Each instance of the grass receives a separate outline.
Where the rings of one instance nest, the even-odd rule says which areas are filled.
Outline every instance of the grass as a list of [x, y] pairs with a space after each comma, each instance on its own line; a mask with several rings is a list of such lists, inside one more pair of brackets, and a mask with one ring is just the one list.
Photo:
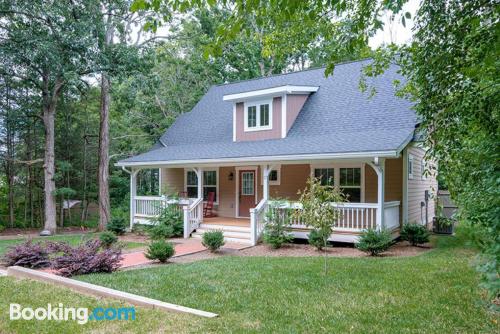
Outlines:
[[[58, 332], [63, 328], [65, 332], [178, 332], [226, 332], [237, 333], [258, 332], [301, 333], [305, 332], [364, 333], [498, 333], [498, 314], [490, 314], [481, 303], [477, 274], [470, 265], [475, 252], [458, 245], [453, 237], [439, 237], [437, 249], [415, 257], [397, 258], [328, 258], [328, 274], [323, 273], [323, 258], [300, 258], [226, 257], [186, 264], [173, 264], [152, 268], [105, 274], [97, 274], [77, 277], [81, 280], [220, 314], [220, 318], [212, 319], [140, 309], [135, 321], [92, 322], [82, 326], [73, 323], [8, 321], [6, 312], [0, 313], [0, 332]], [[0, 308], [7, 309], [10, 301], [28, 305], [43, 305], [49, 302], [94, 307], [105, 302], [36, 283], [0, 278]]]
[[[47, 240], [54, 241], [64, 241], [74, 246], [82, 242], [91, 238], [98, 238], [98, 233], [88, 233], [86, 234], [57, 235], [46, 237], [41, 237], [33, 238], [34, 241], [42, 241]], [[0, 240], [0, 256], [4, 254], [7, 250], [9, 246], [12, 246], [24, 242], [27, 238], [21, 238], [19, 239]], [[127, 242], [129, 241], [123, 243], [126, 249], [138, 248], [144, 246], [144, 243], [134, 242]]]

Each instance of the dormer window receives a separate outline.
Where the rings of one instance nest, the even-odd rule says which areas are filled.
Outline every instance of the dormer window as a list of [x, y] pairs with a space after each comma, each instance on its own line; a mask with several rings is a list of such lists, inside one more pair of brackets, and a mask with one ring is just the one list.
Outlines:
[[244, 128], [245, 131], [253, 131], [268, 130], [272, 129], [272, 100], [250, 102], [246, 102], [244, 106], [245, 107], [244, 118], [245, 123]]

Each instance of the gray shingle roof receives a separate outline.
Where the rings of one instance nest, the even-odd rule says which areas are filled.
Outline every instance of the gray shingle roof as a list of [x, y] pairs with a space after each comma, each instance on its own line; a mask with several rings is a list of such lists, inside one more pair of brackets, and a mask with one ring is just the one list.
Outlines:
[[[374, 78], [368, 78], [368, 85], [376, 89], [376, 94], [370, 98], [369, 92], [360, 92], [359, 81], [362, 67], [368, 64], [369, 60], [338, 64], [332, 76], [325, 78], [323, 68], [285, 74], [222, 85], [212, 86], [206, 94], [191, 111], [180, 116], [161, 138], [161, 142], [168, 146], [156, 145], [148, 152], [120, 161], [120, 164], [147, 162], [228, 158], [258, 157], [286, 155], [368, 152], [397, 150], [413, 135], [416, 119], [411, 102], [395, 96], [394, 80], [403, 80], [396, 65], [392, 65], [384, 74]], [[232, 102], [223, 102], [223, 95], [274, 87], [283, 85], [297, 85], [320, 86], [319, 90], [309, 97], [286, 138], [249, 142], [233, 142]]]

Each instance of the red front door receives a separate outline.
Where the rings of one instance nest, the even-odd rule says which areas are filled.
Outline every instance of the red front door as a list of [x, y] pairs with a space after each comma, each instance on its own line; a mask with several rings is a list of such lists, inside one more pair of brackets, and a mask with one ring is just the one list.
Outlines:
[[255, 207], [255, 171], [251, 170], [240, 170], [239, 173], [239, 217], [249, 217], [250, 215], [249, 209]]

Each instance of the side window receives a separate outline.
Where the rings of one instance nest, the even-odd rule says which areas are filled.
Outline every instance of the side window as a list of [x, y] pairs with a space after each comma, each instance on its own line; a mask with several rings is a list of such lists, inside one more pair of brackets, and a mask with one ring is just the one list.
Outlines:
[[249, 102], [245, 103], [244, 116], [244, 127], [245, 131], [251, 131], [268, 130], [272, 129], [272, 100], [273, 99], [259, 102]]
[[408, 170], [408, 179], [413, 179], [414, 175], [414, 173], [413, 155], [409, 154], [408, 157], [408, 162], [407, 166]]
[[346, 195], [349, 202], [355, 202], [359, 203], [361, 200], [361, 168], [340, 168], [339, 173], [340, 171], [340, 178], [339, 182], [341, 191]]
[[314, 177], [320, 180], [321, 184], [323, 185], [334, 186], [334, 168], [316, 168], [314, 171]]

